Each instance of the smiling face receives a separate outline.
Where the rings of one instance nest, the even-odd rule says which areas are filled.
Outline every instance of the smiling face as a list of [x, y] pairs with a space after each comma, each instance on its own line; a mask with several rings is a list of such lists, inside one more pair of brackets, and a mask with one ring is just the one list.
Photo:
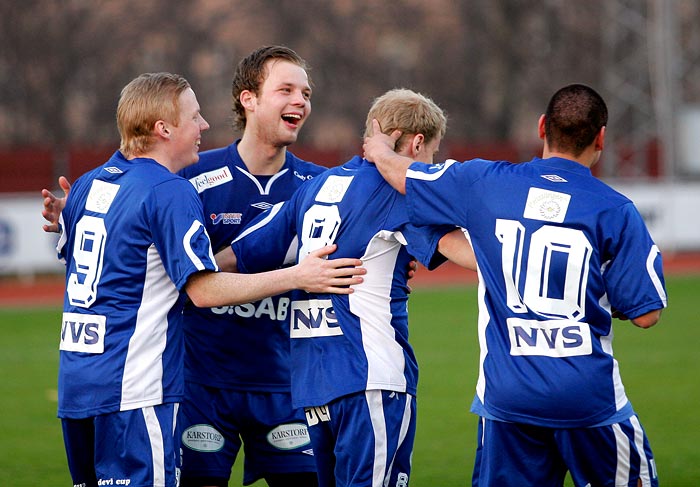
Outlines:
[[281, 59], [272, 59], [266, 63], [267, 76], [260, 87], [258, 96], [248, 90], [241, 94], [241, 99], [246, 111], [246, 133], [252, 132], [260, 143], [277, 147], [286, 147], [296, 141], [300, 130], [311, 111], [311, 89], [306, 71], [299, 65]]
[[181, 93], [178, 98], [179, 108], [179, 117], [177, 125], [166, 123], [166, 127], [169, 135], [171, 144], [170, 149], [170, 156], [176, 167], [179, 169], [195, 163], [199, 160], [199, 147], [201, 143], [201, 133], [209, 128], [209, 125], [200, 113], [200, 107], [194, 92], [190, 87]]

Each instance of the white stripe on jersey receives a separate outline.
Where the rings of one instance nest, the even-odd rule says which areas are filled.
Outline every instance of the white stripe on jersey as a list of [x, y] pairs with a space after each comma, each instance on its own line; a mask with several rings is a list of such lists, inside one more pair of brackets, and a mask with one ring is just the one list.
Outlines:
[[168, 322], [167, 317], [169, 311], [178, 299], [179, 293], [166, 271], [154, 244], [148, 249], [146, 272], [144, 283], [142, 300], [138, 311], [133, 334], [130, 339], [123, 374], [120, 410], [136, 409], [161, 403], [163, 398], [162, 384], [163, 372], [162, 355], [167, 343]]
[[261, 195], [270, 195], [270, 190], [274, 181], [286, 173], [290, 169], [284, 169], [271, 176], [266, 185], [265, 188], [263, 188], [257, 178], [253, 175], [242, 168], [236, 165], [236, 169], [238, 170], [250, 179], [257, 187]]
[[610, 356], [612, 361], [613, 366], [611, 378], [614, 390], [616, 411], [620, 410], [630, 402], [626, 394], [619, 369], [619, 364], [613, 355], [613, 346], [614, 330], [611, 325], [609, 334], [600, 337], [600, 342], [602, 350]]
[[58, 223], [60, 231], [60, 235], [56, 246], [56, 250], [58, 254], [60, 263], [66, 264], [65, 258], [61, 255], [64, 247], [67, 242], [67, 237], [65, 229], [65, 225], [63, 217], [63, 213], [60, 213]]
[[403, 348], [395, 339], [395, 331], [391, 323], [390, 295], [397, 256], [402, 246], [392, 231], [381, 230], [369, 241], [365, 253], [361, 258], [367, 273], [363, 276], [364, 282], [354, 287], [354, 292], [348, 296], [349, 309], [360, 321], [363, 349], [367, 359], [367, 389], [383, 389], [406, 393], [405, 360]]
[[654, 267], [654, 263], [657, 257], [660, 252], [657, 246], [653, 245], [651, 249], [647, 258], [646, 263], [647, 271], [665, 307], [667, 306], [667, 296], [665, 292], [664, 288], [658, 275]]
[[279, 212], [284, 204], [284, 202], [280, 202], [271, 207], [267, 212], [266, 216], [254, 225], [249, 226], [234, 239], [232, 243], [237, 241], [241, 239], [247, 235], [264, 226]]
[[[478, 294], [477, 298], [478, 306], [478, 338], [480, 346], [479, 373], [476, 388], [476, 392], [482, 404], [485, 404], [486, 375], [484, 371], [484, 363], [489, 351], [486, 336], [487, 328], [491, 318], [490, 317], [489, 309], [485, 301], [486, 289], [485, 281], [480, 268], [477, 263], [478, 285], [477, 290]], [[471, 238], [469, 238], [469, 234], [465, 232], [469, 240], [471, 245]]]
[[[198, 270], [204, 270], [205, 266], [201, 260], [196, 254], [193, 250], [191, 245], [192, 239], [197, 230], [201, 227], [206, 235], [206, 230], [201, 222], [196, 220], [192, 222], [192, 223], [190, 228], [183, 237], [183, 247], [187, 254], [190, 259]], [[215, 261], [210, 245], [210, 252], [209, 252], [212, 262], [216, 262]], [[208, 239], [208, 233], [207, 236]]]
[[[478, 309], [477, 324], [478, 338], [480, 346], [480, 350], [479, 371], [476, 388], [476, 394], [483, 405], [484, 401], [486, 382], [486, 377], [484, 371], [484, 362], [488, 352], [488, 344], [486, 340], [486, 331], [490, 318], [489, 310], [485, 302], [486, 287], [484, 283], [485, 281], [482, 275], [481, 270], [477, 262], [478, 287], [477, 288], [478, 294], [477, 299]], [[473, 246], [471, 236], [469, 232], [466, 228], [461, 228], [470, 245]]]
[[[444, 162], [442, 167], [437, 171], [428, 173], [428, 172], [412, 170], [409, 168], [406, 173], [407, 178], [422, 180], [427, 181], [432, 181], [437, 179], [441, 177], [448, 168], [452, 165], [457, 163], [457, 160], [449, 159]], [[438, 165], [433, 165], [431, 167], [435, 167]]]
[[165, 468], [163, 436], [158, 418], [153, 407], [141, 408], [143, 414], [151, 448], [152, 461], [153, 465], [153, 486], [165, 486]]

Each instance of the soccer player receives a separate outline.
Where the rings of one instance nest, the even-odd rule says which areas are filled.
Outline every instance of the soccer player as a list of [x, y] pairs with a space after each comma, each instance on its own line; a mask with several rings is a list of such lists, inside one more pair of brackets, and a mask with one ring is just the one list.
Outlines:
[[[244, 485], [264, 477], [268, 485], [300, 486], [311, 487], [317, 484], [313, 454], [310, 447], [303, 410], [291, 408], [289, 368], [288, 294], [238, 306], [202, 308], [186, 304], [184, 312], [185, 344], [185, 397], [179, 411], [178, 426], [183, 445], [181, 484], [185, 487], [225, 486], [242, 443], [245, 450]], [[179, 174], [189, 179], [198, 191], [204, 208], [206, 229], [215, 249], [228, 245], [251, 219], [273, 204], [288, 199], [297, 187], [326, 169], [297, 158], [285, 148], [294, 142], [311, 110], [311, 88], [305, 61], [285, 46], [265, 46], [254, 51], [240, 61], [233, 79], [232, 97], [236, 128], [242, 131], [242, 137], [229, 146], [201, 153], [199, 163], [184, 168]], [[46, 190], [44, 218], [53, 222], [63, 203]], [[61, 176], [58, 183], [69, 194], [70, 184]], [[56, 225], [44, 225], [45, 231], [56, 231]]]
[[[243, 272], [255, 272], [283, 265], [289, 259], [303, 261], [309, 253], [331, 243], [337, 243], [339, 255], [360, 257], [367, 271], [364, 284], [356, 287], [351, 299], [340, 299], [328, 294], [294, 294], [287, 311], [290, 317], [292, 396], [293, 407], [304, 407], [321, 486], [408, 486], [416, 421], [417, 364], [408, 336], [406, 267], [413, 255], [430, 269], [443, 260], [436, 252], [439, 240], [455, 226], [418, 230], [408, 223], [405, 200], [384, 181], [374, 166], [357, 156], [343, 165], [329, 170], [301, 186], [288, 202], [276, 205], [241, 233], [226, 256]], [[403, 130], [405, 134], [399, 144], [399, 150], [410, 158], [430, 163], [445, 131], [446, 121], [443, 111], [430, 100], [410, 90], [392, 90], [376, 100], [367, 119], [379, 118], [388, 127]], [[291, 253], [289, 244], [292, 240], [297, 244]], [[462, 231], [454, 230], [465, 241]]]
[[[245, 453], [244, 486], [263, 478], [270, 487], [312, 487], [317, 485], [316, 467], [302, 409], [294, 409], [291, 404], [289, 366], [289, 294], [284, 294], [241, 305], [210, 308], [185, 307], [185, 397], [179, 413], [178, 426], [182, 443], [182, 487], [226, 486], [242, 443]], [[239, 62], [232, 81], [232, 101], [236, 128], [242, 132], [241, 138], [230, 145], [201, 153], [199, 164], [186, 167], [180, 174], [191, 181], [199, 193], [206, 217], [205, 226], [216, 250], [227, 247], [253, 218], [278, 202], [288, 200], [300, 185], [326, 169], [299, 159], [286, 149], [294, 142], [311, 111], [311, 86], [305, 61], [294, 51], [284, 46], [266, 46], [255, 50]], [[214, 432], [219, 441], [199, 441], [201, 432]]]
[[568, 470], [576, 485], [658, 486], [657, 474], [648, 439], [626, 395], [612, 348], [612, 318], [620, 316], [645, 329], [656, 324], [667, 303], [660, 254], [633, 202], [593, 177], [589, 168], [598, 161], [604, 145], [608, 109], [600, 95], [589, 87], [574, 83], [555, 92], [537, 127], [543, 142], [543, 156], [526, 163], [495, 162], [477, 159], [461, 163], [452, 160], [434, 165], [416, 163], [392, 150], [399, 133], [386, 136], [377, 131], [364, 141], [365, 156], [376, 163], [381, 173], [399, 192], [406, 193], [411, 222], [420, 225], [453, 224], [466, 228], [477, 260], [479, 277], [479, 313], [478, 333], [481, 346], [480, 371], [472, 411], [480, 417], [477, 452], [472, 484], [476, 486], [561, 486]]
[[[195, 94], [186, 79], [169, 73], [148, 73], [135, 78], [122, 90], [117, 109], [117, 121], [121, 139], [120, 149], [104, 164], [80, 177], [74, 184], [56, 225], [62, 232], [56, 249], [66, 265], [66, 287], [60, 345], [58, 404], [70, 472], [75, 485], [177, 485], [176, 456], [179, 446], [174, 437], [176, 412], [183, 393], [182, 305], [188, 296], [196, 305], [206, 307], [243, 303], [297, 287], [347, 293], [347, 286], [361, 281], [362, 270], [340, 266], [338, 261], [323, 259], [334, 248], [328, 247], [315, 254], [312, 265], [247, 276], [218, 272], [209, 239], [203, 224], [201, 203], [191, 183], [173, 173], [197, 161], [202, 131], [210, 127], [201, 115]], [[347, 259], [345, 265], [356, 266], [358, 259]]]

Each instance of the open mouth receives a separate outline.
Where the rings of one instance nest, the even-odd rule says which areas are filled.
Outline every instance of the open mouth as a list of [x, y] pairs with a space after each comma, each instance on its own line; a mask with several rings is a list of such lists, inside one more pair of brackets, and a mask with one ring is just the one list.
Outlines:
[[298, 114], [291, 113], [287, 113], [282, 115], [282, 119], [289, 124], [296, 126], [301, 122], [302, 116]]

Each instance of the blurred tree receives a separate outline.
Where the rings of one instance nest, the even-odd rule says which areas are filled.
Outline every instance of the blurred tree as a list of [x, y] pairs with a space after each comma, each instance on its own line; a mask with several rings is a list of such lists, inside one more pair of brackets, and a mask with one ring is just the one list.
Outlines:
[[[212, 127], [205, 137], [205, 147], [227, 143], [232, 139], [230, 84], [235, 65], [245, 54], [264, 44], [287, 44], [309, 61], [314, 84], [313, 113], [298, 143], [326, 150], [339, 150], [348, 155], [358, 150], [366, 112], [373, 98], [393, 87], [407, 87], [426, 93], [448, 111], [448, 137], [462, 145], [487, 142], [519, 145], [524, 158], [538, 145], [534, 125], [553, 90], [568, 82], [590, 83], [611, 100], [626, 93], [607, 93], [611, 69], [606, 42], [612, 23], [605, 21], [603, 0], [585, 2], [508, 0], [404, 0], [392, 2], [365, 0], [195, 0], [175, 4], [166, 0], [26, 0], [0, 2], [0, 145], [40, 144], [55, 148], [57, 174], [66, 169], [66, 147], [70, 144], [115, 146], [118, 138], [113, 116], [120, 88], [137, 74], [147, 71], [173, 71], [185, 75], [194, 86], [204, 113]], [[692, 45], [698, 30], [683, 29], [697, 15], [679, 15], [680, 29], [684, 46]], [[672, 3], [680, 11], [698, 11], [691, 0]], [[644, 22], [644, 18], [619, 18], [619, 24]], [[698, 63], [696, 58], [683, 71], [690, 74]], [[639, 53], [638, 60], [648, 59], [647, 53]], [[641, 42], [635, 50], [647, 48]]]

